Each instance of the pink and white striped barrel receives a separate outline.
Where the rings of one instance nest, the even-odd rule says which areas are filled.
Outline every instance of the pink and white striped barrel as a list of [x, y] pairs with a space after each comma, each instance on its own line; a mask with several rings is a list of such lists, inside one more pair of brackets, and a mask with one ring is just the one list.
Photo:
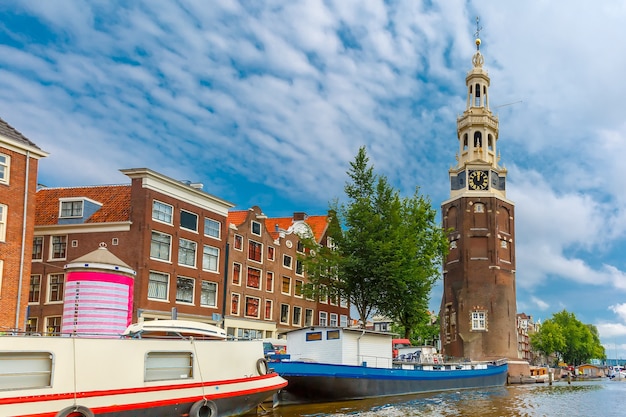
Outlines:
[[131, 322], [132, 318], [134, 280], [135, 271], [108, 251], [105, 247], [101, 247], [97, 250], [80, 258], [65, 266], [67, 272], [64, 296], [64, 306], [61, 333], [79, 335], [84, 337], [95, 336], [119, 337]]

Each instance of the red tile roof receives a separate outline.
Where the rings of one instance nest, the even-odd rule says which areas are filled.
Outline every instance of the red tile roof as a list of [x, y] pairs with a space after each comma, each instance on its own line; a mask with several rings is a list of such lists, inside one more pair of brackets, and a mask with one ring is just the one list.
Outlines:
[[108, 185], [106, 186], [68, 187], [58, 188], [43, 188], [37, 191], [36, 198], [36, 217], [35, 222], [36, 226], [49, 225], [53, 225], [58, 224], [58, 220], [60, 204], [59, 200], [63, 198], [77, 198], [84, 197], [102, 204], [102, 207], [92, 215], [89, 219], [85, 219], [84, 223], [94, 223], [121, 222], [130, 220], [130, 205], [131, 185]]
[[227, 221], [228, 225], [233, 224], [237, 226], [241, 225], [246, 219], [248, 215], [251, 212], [248, 210], [241, 210], [237, 211], [230, 211], [228, 212]]
[[[326, 229], [328, 221], [328, 216], [324, 215], [316, 215], [312, 216], [308, 216], [304, 221], [312, 230], [316, 241], [320, 241]], [[275, 238], [278, 234], [276, 231], [276, 224], [281, 229], [287, 230], [293, 225], [294, 221], [292, 217], [282, 217], [280, 218], [267, 218], [265, 221], [267, 228]]]

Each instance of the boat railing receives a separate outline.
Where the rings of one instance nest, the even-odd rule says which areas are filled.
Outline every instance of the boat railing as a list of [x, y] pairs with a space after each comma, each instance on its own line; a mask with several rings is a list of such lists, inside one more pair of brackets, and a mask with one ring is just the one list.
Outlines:
[[364, 367], [390, 368], [391, 368], [392, 364], [392, 359], [388, 357], [383, 357], [371, 355], [359, 355], [359, 364]]

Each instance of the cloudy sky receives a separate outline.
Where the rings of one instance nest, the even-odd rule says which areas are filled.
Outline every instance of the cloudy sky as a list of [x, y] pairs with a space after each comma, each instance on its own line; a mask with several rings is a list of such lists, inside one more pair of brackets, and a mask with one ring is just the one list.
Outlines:
[[[626, 145], [626, 57], [622, 44], [626, 36], [626, 2], [571, 0], [566, 7], [551, 1], [499, 2], [484, 0], [308, 1], [202, 0], [90, 1], [72, 0], [22, 1], [4, 0], [0, 5], [0, 116], [51, 155], [40, 162], [39, 182], [49, 186], [116, 184], [130, 182], [118, 169], [144, 166], [177, 179], [204, 183], [204, 190], [236, 204], [241, 210], [258, 204], [268, 216], [286, 216], [298, 211], [324, 215], [332, 198], [342, 198], [348, 164], [364, 144], [376, 170], [407, 196], [418, 186], [437, 208], [449, 195], [448, 169], [457, 162], [456, 118], [465, 108], [465, 75], [471, 67], [477, 16], [481, 19], [481, 48], [491, 80], [490, 103], [500, 119], [499, 151], [508, 173], [507, 197], [516, 204], [518, 310], [543, 321], [562, 308], [574, 313], [582, 322], [596, 324], [610, 356], [626, 357], [626, 221], [625, 165]], [[433, 295], [432, 306], [438, 310], [440, 287]]]

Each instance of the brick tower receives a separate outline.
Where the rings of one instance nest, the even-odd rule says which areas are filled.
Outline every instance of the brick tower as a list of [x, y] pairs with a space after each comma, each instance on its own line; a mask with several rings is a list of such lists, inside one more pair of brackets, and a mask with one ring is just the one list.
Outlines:
[[500, 157], [497, 150], [499, 127], [498, 119], [489, 109], [489, 93], [490, 79], [487, 72], [483, 67], [484, 59], [479, 49], [481, 40], [476, 38], [477, 49], [472, 59], [473, 67], [466, 76], [467, 94], [466, 110], [457, 118], [458, 152], [456, 157], [457, 165], [449, 170], [450, 186], [450, 198], [442, 203], [443, 228], [449, 231], [449, 253], [444, 264], [444, 286], [440, 314], [442, 351], [445, 355], [480, 360], [502, 358], [517, 358], [514, 203], [506, 199], [505, 187], [507, 170], [499, 165]]

